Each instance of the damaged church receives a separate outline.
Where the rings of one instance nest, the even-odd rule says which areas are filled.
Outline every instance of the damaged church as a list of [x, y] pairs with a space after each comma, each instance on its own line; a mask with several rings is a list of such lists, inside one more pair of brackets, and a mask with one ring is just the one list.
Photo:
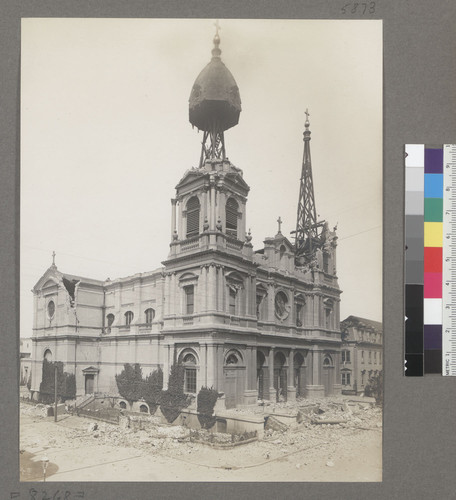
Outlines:
[[337, 235], [326, 222], [317, 220], [312, 177], [309, 114], [305, 120], [304, 149], [294, 242], [282, 234], [280, 217], [275, 235], [264, 239], [264, 248], [254, 250], [246, 223], [249, 187], [241, 171], [227, 159], [224, 132], [238, 124], [241, 108], [240, 94], [234, 77], [221, 60], [220, 39], [216, 33], [211, 60], [195, 80], [189, 99], [189, 121], [204, 133], [199, 166], [185, 172], [171, 201], [170, 243], [168, 256], [156, 270], [113, 280], [102, 281], [63, 273], [53, 262], [34, 287], [34, 311], [31, 390], [37, 397], [41, 380], [43, 359], [63, 362], [64, 370], [76, 376], [76, 395], [93, 394], [118, 395], [115, 377], [127, 363], [141, 365], [144, 376], [161, 367], [166, 390], [171, 366], [177, 363], [185, 367], [184, 391], [194, 395], [203, 387], [213, 387], [225, 395], [226, 408], [255, 404], [259, 400], [293, 400], [297, 397], [322, 397], [341, 393], [340, 353], [341, 349], [340, 313], [340, 290], [337, 279], [336, 258]]

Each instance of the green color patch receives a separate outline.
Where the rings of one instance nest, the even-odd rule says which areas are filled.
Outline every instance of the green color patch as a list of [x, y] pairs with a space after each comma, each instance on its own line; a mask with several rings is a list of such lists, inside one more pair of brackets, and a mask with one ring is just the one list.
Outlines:
[[443, 198], [424, 198], [424, 222], [443, 222]]

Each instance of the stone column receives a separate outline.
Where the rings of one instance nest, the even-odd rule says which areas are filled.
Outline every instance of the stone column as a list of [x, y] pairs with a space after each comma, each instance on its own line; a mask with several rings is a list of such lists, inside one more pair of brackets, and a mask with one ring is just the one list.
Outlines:
[[207, 289], [208, 297], [208, 311], [215, 311], [215, 306], [216, 298], [215, 296], [217, 291], [216, 288], [216, 269], [214, 264], [210, 264], [208, 271], [208, 291]]
[[267, 313], [268, 319], [267, 317], [268, 321], [273, 322], [275, 318], [275, 312], [274, 314], [275, 304], [274, 305], [275, 297], [275, 289], [273, 283], [268, 283], [267, 307], [268, 315]]
[[272, 402], [276, 402], [276, 390], [274, 387], [274, 354], [275, 348], [271, 346], [268, 358], [269, 381], [269, 400]]
[[177, 199], [173, 198], [171, 200], [172, 207], [171, 224], [171, 241], [173, 241], [174, 234], [176, 230], [176, 207]]
[[165, 347], [166, 352], [165, 353], [163, 365], [163, 390], [168, 390], [169, 374], [172, 362], [171, 361], [171, 345], [167, 344]]
[[244, 394], [244, 405], [255, 405], [257, 401], [258, 397], [258, 391], [256, 385], [256, 349], [252, 346], [248, 346], [245, 351], [246, 365], [246, 382]]
[[216, 208], [216, 193], [214, 180], [215, 179], [211, 178], [210, 197], [210, 229], [211, 231], [215, 231], [216, 220], [216, 216], [215, 212]]
[[185, 236], [183, 232], [183, 218], [182, 201], [179, 201], [178, 214], [177, 222], [178, 230], [178, 237], [180, 240], [185, 239]]
[[295, 350], [290, 348], [289, 354], [287, 379], [288, 377], [287, 396], [287, 401], [296, 401], [296, 388], [294, 378], [294, 356]]

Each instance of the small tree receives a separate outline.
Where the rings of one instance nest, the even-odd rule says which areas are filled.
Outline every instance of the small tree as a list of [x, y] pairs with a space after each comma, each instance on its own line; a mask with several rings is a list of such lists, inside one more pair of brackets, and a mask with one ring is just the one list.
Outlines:
[[203, 429], [210, 429], [215, 423], [217, 419], [213, 415], [215, 405], [218, 398], [218, 391], [212, 388], [202, 387], [197, 397], [197, 403], [198, 419]]
[[381, 370], [378, 374], [371, 377], [366, 385], [364, 392], [365, 396], [374, 397], [378, 405], [383, 405], [383, 374]]
[[160, 367], [146, 377], [143, 384], [143, 391], [142, 396], [145, 401], [148, 405], [151, 413], [155, 413], [157, 408], [160, 403], [161, 399], [163, 384], [163, 373]]
[[168, 384], [168, 390], [162, 391], [160, 408], [167, 421], [171, 423], [178, 417], [182, 409], [188, 406], [190, 402], [190, 397], [183, 392], [184, 384], [184, 367], [180, 365], [172, 365], [171, 368]]
[[116, 375], [115, 378], [120, 396], [127, 400], [131, 407], [133, 402], [137, 401], [142, 397], [144, 381], [142, 375], [142, 370], [139, 364], [137, 363], [133, 365], [126, 363], [121, 373]]

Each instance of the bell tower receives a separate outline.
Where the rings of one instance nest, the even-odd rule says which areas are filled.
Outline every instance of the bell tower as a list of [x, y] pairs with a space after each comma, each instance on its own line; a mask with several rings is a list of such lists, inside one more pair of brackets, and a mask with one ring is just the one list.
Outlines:
[[232, 251], [251, 255], [250, 235], [246, 235], [246, 208], [247, 196], [250, 188], [244, 180], [242, 170], [234, 166], [229, 160], [226, 153], [225, 132], [238, 124], [241, 110], [241, 101], [238, 87], [233, 76], [221, 59], [219, 28], [216, 23], [217, 30], [213, 40], [212, 58], [199, 74], [192, 87], [189, 99], [189, 122], [203, 133], [198, 167], [188, 170], [176, 186], [176, 197], [172, 199], [171, 246], [170, 257], [207, 248]]

